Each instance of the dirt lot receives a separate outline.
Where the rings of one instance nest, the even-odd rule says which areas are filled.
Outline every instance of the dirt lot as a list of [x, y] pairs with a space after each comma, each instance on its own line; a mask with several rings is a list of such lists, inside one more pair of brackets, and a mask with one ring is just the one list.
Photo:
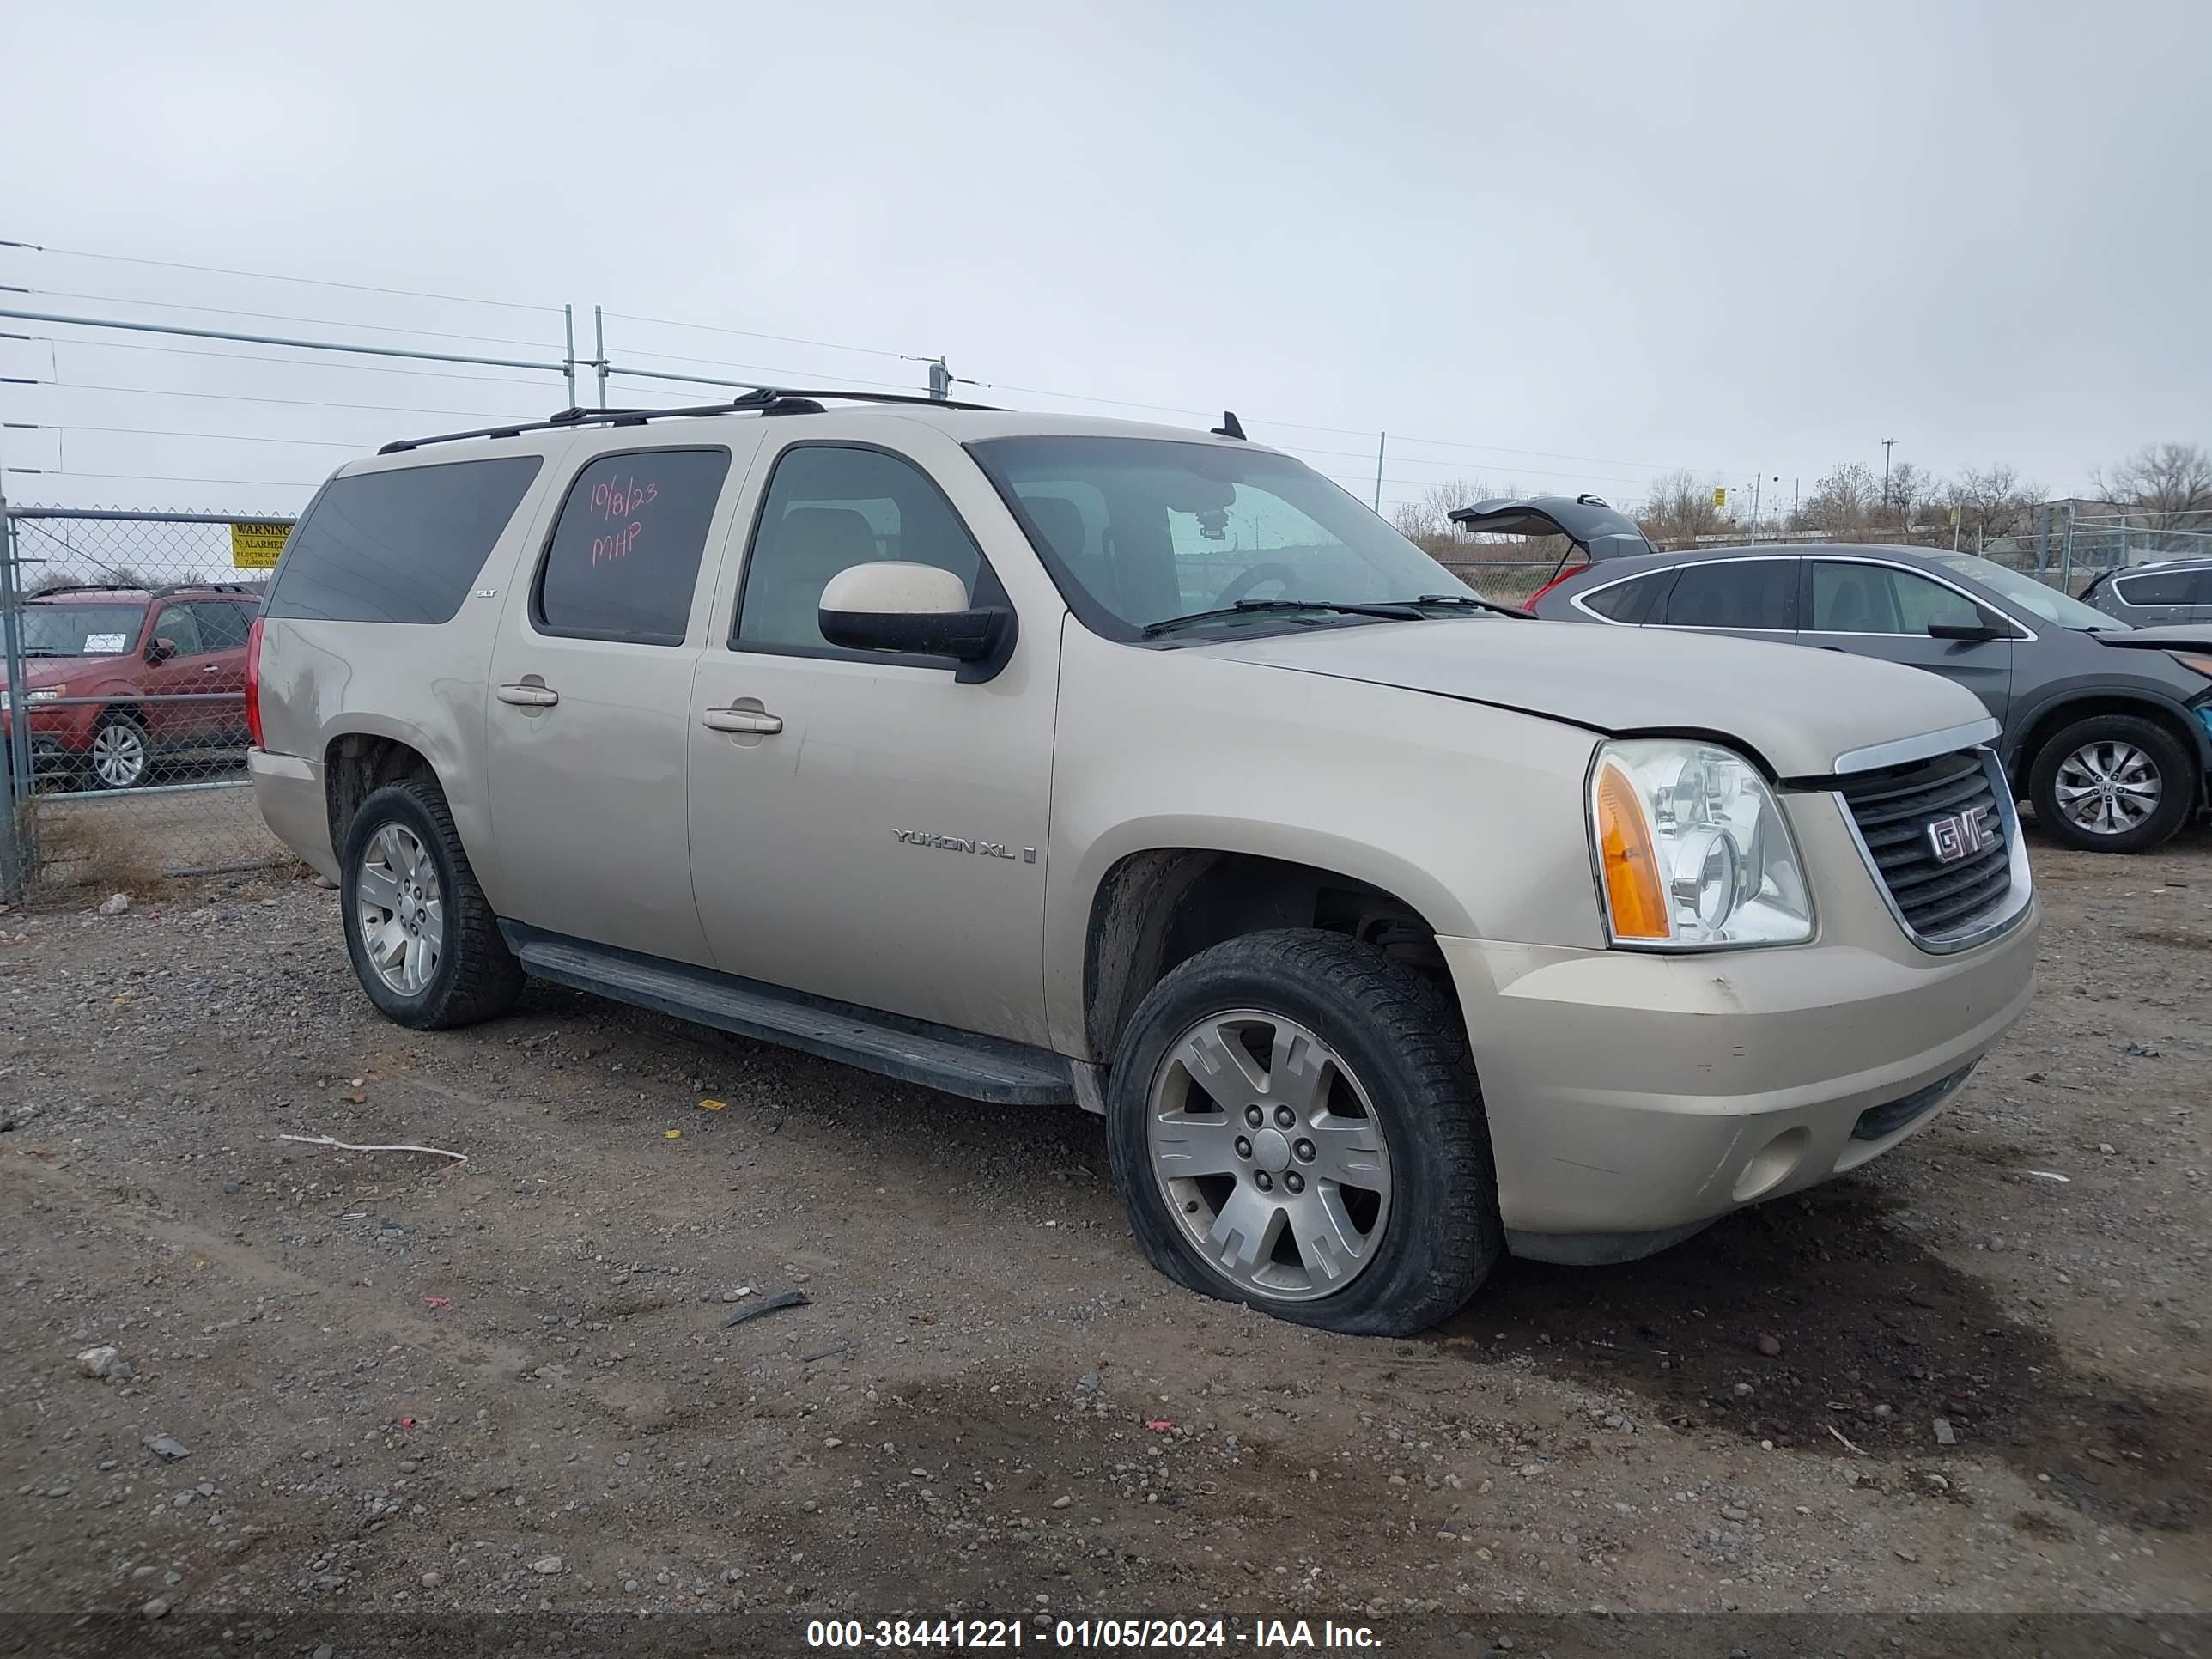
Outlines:
[[[1927, 1651], [1905, 1613], [2212, 1611], [2212, 1376], [2208, 1376], [2212, 843], [2202, 832], [2154, 858], [2111, 860], [2036, 848], [2048, 924], [2035, 1011], [1930, 1130], [1859, 1176], [1731, 1219], [1658, 1259], [1607, 1271], [1508, 1266], [1466, 1314], [1417, 1342], [1332, 1339], [1188, 1296], [1149, 1273], [1124, 1234], [1097, 1121], [1071, 1111], [981, 1108], [539, 987], [507, 1022], [424, 1037], [375, 1019], [349, 977], [330, 893], [291, 878], [187, 883], [106, 920], [83, 902], [0, 917], [0, 1246], [7, 1259], [0, 1322], [0, 1638], [252, 1642], [272, 1652], [360, 1650], [380, 1616], [659, 1614], [624, 1632], [738, 1630], [797, 1652], [807, 1617], [983, 1613], [1386, 1616], [1456, 1652], [1528, 1616], [1577, 1614], [1545, 1644], [1566, 1652], [1611, 1613], [1883, 1613], [1877, 1639]], [[457, 1147], [466, 1165], [283, 1144], [283, 1133]], [[2189, 1650], [2205, 1625], [2117, 1626], [2125, 1650]], [[1699, 1651], [1758, 1647], [1723, 1620], [1686, 1639]], [[105, 1343], [133, 1374], [93, 1381], [74, 1356]], [[794, 1288], [811, 1301], [723, 1329], [727, 1316]], [[737, 1609], [750, 1624], [673, 1619]]]

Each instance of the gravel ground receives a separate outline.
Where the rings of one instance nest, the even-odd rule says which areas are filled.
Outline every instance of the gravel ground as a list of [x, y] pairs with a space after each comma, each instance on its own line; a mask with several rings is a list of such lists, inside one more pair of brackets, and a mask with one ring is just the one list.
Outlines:
[[[1577, 1613], [2202, 1613], [2212, 1608], [2206, 1080], [2212, 1073], [2212, 842], [2199, 832], [2159, 856], [2114, 860], [2036, 847], [2048, 926], [2035, 1010], [1929, 1131], [1858, 1176], [1732, 1218], [1657, 1259], [1605, 1271], [1509, 1264], [1466, 1313], [1419, 1341], [1334, 1339], [1188, 1296], [1148, 1272], [1123, 1230], [1097, 1122], [1070, 1110], [980, 1107], [536, 985], [517, 1017], [465, 1032], [416, 1036], [375, 1018], [350, 978], [330, 892], [290, 877], [189, 882], [106, 917], [83, 902], [0, 916], [0, 1244], [6, 1267], [0, 1313], [0, 1611], [82, 1614], [115, 1641], [262, 1616], [751, 1612], [794, 1633], [813, 1615], [1431, 1614], [1485, 1639], [1502, 1616]], [[467, 1164], [287, 1144], [285, 1133], [457, 1148]], [[788, 1290], [809, 1303], [725, 1322]]]

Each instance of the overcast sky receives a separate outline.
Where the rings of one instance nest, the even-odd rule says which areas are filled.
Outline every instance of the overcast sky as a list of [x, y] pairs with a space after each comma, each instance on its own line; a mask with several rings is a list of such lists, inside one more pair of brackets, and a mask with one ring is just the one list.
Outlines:
[[[2148, 441], [2212, 441], [2212, 135], [2204, 114], [2212, 4], [2172, 3], [1666, 4], [978, 3], [201, 5], [13, 6], [0, 105], [0, 235], [73, 252], [0, 251], [17, 307], [556, 360], [563, 303], [605, 306], [617, 361], [799, 382], [830, 374], [919, 387], [925, 371], [894, 354], [944, 354], [986, 401], [1147, 416], [1040, 390], [1213, 415], [1224, 407], [1369, 495], [1377, 429], [1391, 431], [1384, 506], [1454, 476], [1637, 501], [1656, 469], [1678, 465], [1742, 488], [1756, 471], [1805, 484], [1838, 459], [1881, 467], [1882, 446], [1939, 472], [2007, 461], [2057, 495]], [[557, 378], [502, 368], [483, 381], [229, 359], [211, 343], [110, 336], [140, 347], [0, 342], [0, 374], [63, 384], [0, 386], [3, 418], [70, 431], [0, 431], [7, 462], [82, 476], [8, 475], [13, 500], [289, 508], [331, 465], [389, 437], [561, 405]], [[555, 307], [504, 310], [78, 257], [89, 252]], [[865, 351], [674, 328], [630, 318], [674, 319]], [[282, 444], [143, 434], [259, 434]], [[0, 323], [67, 342], [88, 331]]]

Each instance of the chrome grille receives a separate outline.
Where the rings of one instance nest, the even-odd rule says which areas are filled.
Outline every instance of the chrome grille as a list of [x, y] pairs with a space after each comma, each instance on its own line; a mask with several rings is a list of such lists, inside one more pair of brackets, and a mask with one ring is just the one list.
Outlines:
[[[2012, 896], [2014, 843], [2019, 833], [2016, 818], [1982, 751], [1973, 750], [1840, 778], [1838, 788], [1872, 866], [1905, 928], [1921, 943], [1948, 944], [1982, 931], [2003, 918]], [[1973, 814], [1990, 833], [1988, 843], [1948, 861], [1939, 855], [1930, 826]]]

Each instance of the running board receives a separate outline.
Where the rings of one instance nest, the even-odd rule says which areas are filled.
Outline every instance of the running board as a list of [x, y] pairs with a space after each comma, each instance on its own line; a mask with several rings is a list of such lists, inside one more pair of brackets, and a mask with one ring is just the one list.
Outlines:
[[1000, 1103], [1070, 1104], [1077, 1099], [1068, 1060], [1047, 1050], [836, 1001], [721, 973], [600, 945], [502, 921], [501, 929], [526, 973], [540, 979], [965, 1097]]

